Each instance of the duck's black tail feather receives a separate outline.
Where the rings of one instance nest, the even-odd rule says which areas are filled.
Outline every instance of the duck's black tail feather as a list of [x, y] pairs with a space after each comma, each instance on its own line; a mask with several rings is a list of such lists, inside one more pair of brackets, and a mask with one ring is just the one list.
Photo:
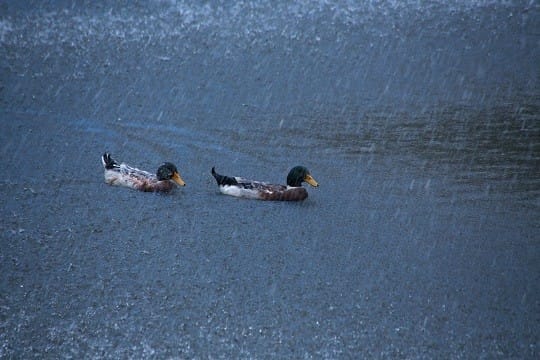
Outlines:
[[119, 166], [119, 164], [113, 159], [109, 153], [105, 152], [102, 156], [102, 162], [105, 169], [109, 169], [118, 168]]
[[237, 185], [238, 183], [236, 179], [235, 178], [222, 175], [221, 175], [217, 173], [216, 172], [214, 167], [212, 167], [211, 173], [216, 180], [217, 184], [221, 186], [222, 185]]

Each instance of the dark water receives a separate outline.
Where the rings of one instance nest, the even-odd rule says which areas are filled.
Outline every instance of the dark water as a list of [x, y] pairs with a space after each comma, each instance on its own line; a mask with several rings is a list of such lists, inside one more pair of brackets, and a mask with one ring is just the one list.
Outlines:
[[[537, 358], [540, 344], [540, 96], [540, 9], [536, 1], [433, 1], [422, 3], [410, 0], [363, 2], [188, 2], [184, 1], [114, 2], [0, 2], [0, 146], [1, 152], [0, 357], [5, 358], [473, 358]], [[277, 203], [242, 200], [220, 195], [209, 171], [212, 166], [224, 173], [283, 183], [291, 166], [305, 164], [322, 186], [308, 189], [310, 197], [303, 203]], [[99, 157], [106, 150], [129, 164], [151, 170], [164, 161], [175, 162], [188, 185], [167, 197], [105, 186]]]

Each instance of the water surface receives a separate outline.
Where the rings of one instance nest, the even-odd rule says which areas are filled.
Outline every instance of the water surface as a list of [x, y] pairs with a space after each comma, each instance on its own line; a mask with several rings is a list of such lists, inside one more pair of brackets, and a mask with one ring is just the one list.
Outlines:
[[[0, 147], [2, 154], [0, 288], [0, 357], [183, 358], [398, 358], [537, 358], [539, 342], [539, 255], [540, 177], [539, 8], [535, 2], [463, 1], [382, 1], [359, 4], [348, 2], [219, 2], [151, 1], [147, 3], [7, 2], [0, 4]], [[321, 186], [308, 189], [310, 197], [302, 203], [277, 203], [242, 200], [220, 195], [209, 170], [214, 165], [221, 173], [283, 183], [288, 170], [299, 163], [308, 167]], [[99, 157], [105, 150], [127, 163], [152, 171], [163, 161], [174, 161], [188, 185], [166, 197], [105, 186]]]

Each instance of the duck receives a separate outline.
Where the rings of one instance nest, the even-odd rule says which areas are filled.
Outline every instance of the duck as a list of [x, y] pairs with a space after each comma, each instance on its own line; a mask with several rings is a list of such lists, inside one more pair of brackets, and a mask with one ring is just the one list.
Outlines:
[[159, 166], [155, 175], [146, 171], [135, 168], [123, 163], [119, 163], [112, 158], [110, 153], [105, 152], [102, 156], [102, 162], [104, 169], [105, 182], [110, 185], [122, 186], [146, 192], [170, 192], [176, 185], [183, 186], [187, 185], [181, 177], [175, 165], [169, 162], [165, 162]]
[[318, 183], [312, 176], [306, 167], [302, 166], [295, 166], [289, 172], [287, 178], [287, 185], [282, 185], [272, 184], [265, 182], [250, 180], [240, 177], [233, 177], [221, 175], [216, 172], [213, 166], [211, 172], [217, 183], [221, 193], [237, 197], [252, 199], [280, 201], [300, 201], [305, 200], [308, 196], [308, 192], [302, 185], [303, 181], [314, 187], [319, 187]]

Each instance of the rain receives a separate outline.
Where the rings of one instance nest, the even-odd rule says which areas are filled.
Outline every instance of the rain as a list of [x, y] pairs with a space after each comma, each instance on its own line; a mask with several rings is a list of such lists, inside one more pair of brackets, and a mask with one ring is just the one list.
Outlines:
[[[1, 153], [0, 358], [302, 358], [306, 359], [395, 358], [538, 358], [540, 342], [540, 36], [540, 5], [529, 0], [373, 1], [219, 1], [155, 0], [136, 2], [62, 0], [53, 2], [4, 0], [0, 4], [0, 149]], [[212, 166], [226, 175], [284, 184], [288, 171], [297, 164], [307, 167], [320, 187], [306, 186], [308, 199], [297, 202], [247, 200], [221, 194], [210, 172]], [[106, 185], [101, 158], [104, 151], [130, 165], [153, 172], [166, 160], [175, 164], [187, 185], [164, 195]]]

